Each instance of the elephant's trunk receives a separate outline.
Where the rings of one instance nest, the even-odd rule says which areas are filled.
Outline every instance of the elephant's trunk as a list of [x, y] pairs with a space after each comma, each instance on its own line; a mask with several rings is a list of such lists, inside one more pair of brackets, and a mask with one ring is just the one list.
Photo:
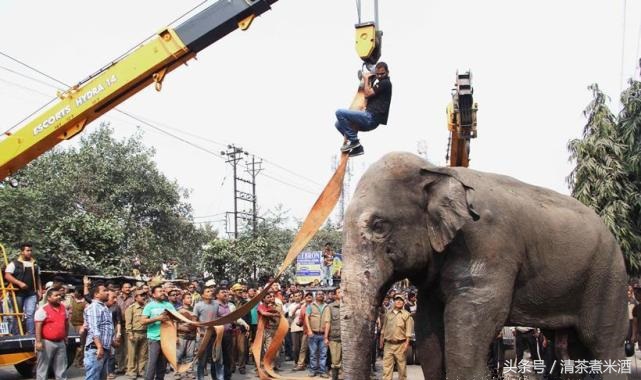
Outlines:
[[370, 255], [348, 249], [344, 249], [344, 265], [342, 271], [342, 278], [341, 287], [343, 292], [341, 308], [341, 337], [343, 349], [343, 367], [346, 380], [365, 380], [370, 378], [372, 351], [375, 337], [373, 328], [376, 321], [377, 306], [380, 302], [379, 293], [381, 287], [389, 277], [389, 269], [373, 260], [366, 259]]

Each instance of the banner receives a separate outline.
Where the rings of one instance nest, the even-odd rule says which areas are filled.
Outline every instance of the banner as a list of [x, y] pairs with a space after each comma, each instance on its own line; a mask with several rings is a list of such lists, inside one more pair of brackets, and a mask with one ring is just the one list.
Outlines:
[[320, 281], [322, 277], [322, 251], [304, 251], [299, 254], [296, 263], [296, 271], [295, 275], [297, 284], [311, 284], [316, 280]]

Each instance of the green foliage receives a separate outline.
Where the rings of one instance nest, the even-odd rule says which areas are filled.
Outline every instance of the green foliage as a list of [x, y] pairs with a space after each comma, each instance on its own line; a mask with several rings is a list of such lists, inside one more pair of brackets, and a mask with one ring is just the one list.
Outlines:
[[138, 254], [147, 273], [154, 273], [158, 271], [162, 262], [172, 257], [180, 263], [178, 271], [184, 273], [197, 261], [201, 246], [214, 235], [209, 231], [196, 229], [191, 222], [191, 206], [183, 200], [187, 193], [159, 172], [153, 160], [154, 150], [144, 146], [140, 134], [121, 141], [114, 140], [111, 128], [103, 124], [94, 132], [83, 136], [77, 148], [49, 151], [15, 175], [21, 185], [16, 189], [8, 187], [0, 189], [0, 241], [15, 245], [22, 241], [33, 241], [37, 259], [43, 268], [54, 270], [66, 270], [83, 273], [129, 274], [133, 257]]
[[[210, 272], [215, 280], [219, 283], [223, 279], [234, 282], [241, 281], [254, 284], [262, 284], [270, 277], [275, 274], [285, 258], [294, 238], [296, 231], [287, 227], [288, 221], [287, 213], [279, 207], [274, 211], [269, 212], [258, 225], [256, 233], [249, 231], [242, 233], [237, 240], [214, 239], [207, 245], [201, 257], [201, 268]], [[321, 250], [326, 241], [332, 243], [335, 248], [340, 246], [341, 234], [332, 224], [328, 223], [322, 227], [304, 250]], [[288, 268], [282, 279], [286, 281], [294, 279], [294, 264]]]
[[629, 88], [622, 94], [623, 111], [616, 118], [606, 104], [607, 97], [602, 93], [595, 83], [589, 87], [593, 95], [593, 99], [584, 112], [588, 120], [583, 132], [583, 138], [571, 140], [568, 144], [570, 159], [576, 162], [576, 166], [567, 178], [573, 196], [596, 211], [617, 239], [624, 255], [629, 274], [638, 274], [641, 270], [641, 186], [639, 161], [641, 157], [641, 86], [639, 82], [632, 81]]

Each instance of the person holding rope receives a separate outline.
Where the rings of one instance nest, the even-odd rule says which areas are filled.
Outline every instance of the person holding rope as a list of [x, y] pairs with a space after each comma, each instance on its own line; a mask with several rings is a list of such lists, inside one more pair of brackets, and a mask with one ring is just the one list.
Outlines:
[[358, 138], [358, 131], [370, 131], [375, 129], [381, 124], [386, 125], [387, 123], [392, 94], [392, 84], [389, 77], [389, 72], [388, 65], [384, 62], [380, 62], [376, 64], [374, 74], [367, 72], [363, 74], [363, 91], [367, 101], [367, 105], [365, 110], [340, 109], [336, 111], [336, 121], [335, 126], [338, 131], [347, 139], [341, 148], [341, 152], [348, 152], [350, 157], [364, 154], [364, 150]]

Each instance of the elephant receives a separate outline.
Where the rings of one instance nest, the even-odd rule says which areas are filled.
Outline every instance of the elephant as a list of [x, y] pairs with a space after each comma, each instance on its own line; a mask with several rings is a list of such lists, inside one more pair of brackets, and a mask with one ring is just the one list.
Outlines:
[[573, 359], [622, 360], [627, 324], [626, 290], [627, 275], [623, 256], [617, 242], [596, 213], [573, 198], [502, 175], [487, 173], [461, 167], [438, 167], [411, 153], [395, 152], [387, 154], [369, 167], [360, 180], [349, 204], [344, 218], [341, 323], [343, 351], [343, 366], [346, 380], [365, 380], [370, 376], [369, 344], [376, 311], [386, 290], [397, 281], [407, 278], [418, 288], [418, 301], [415, 325], [417, 350], [425, 379], [480, 379], [489, 376], [487, 365], [489, 347], [503, 326], [532, 326], [575, 336]]

